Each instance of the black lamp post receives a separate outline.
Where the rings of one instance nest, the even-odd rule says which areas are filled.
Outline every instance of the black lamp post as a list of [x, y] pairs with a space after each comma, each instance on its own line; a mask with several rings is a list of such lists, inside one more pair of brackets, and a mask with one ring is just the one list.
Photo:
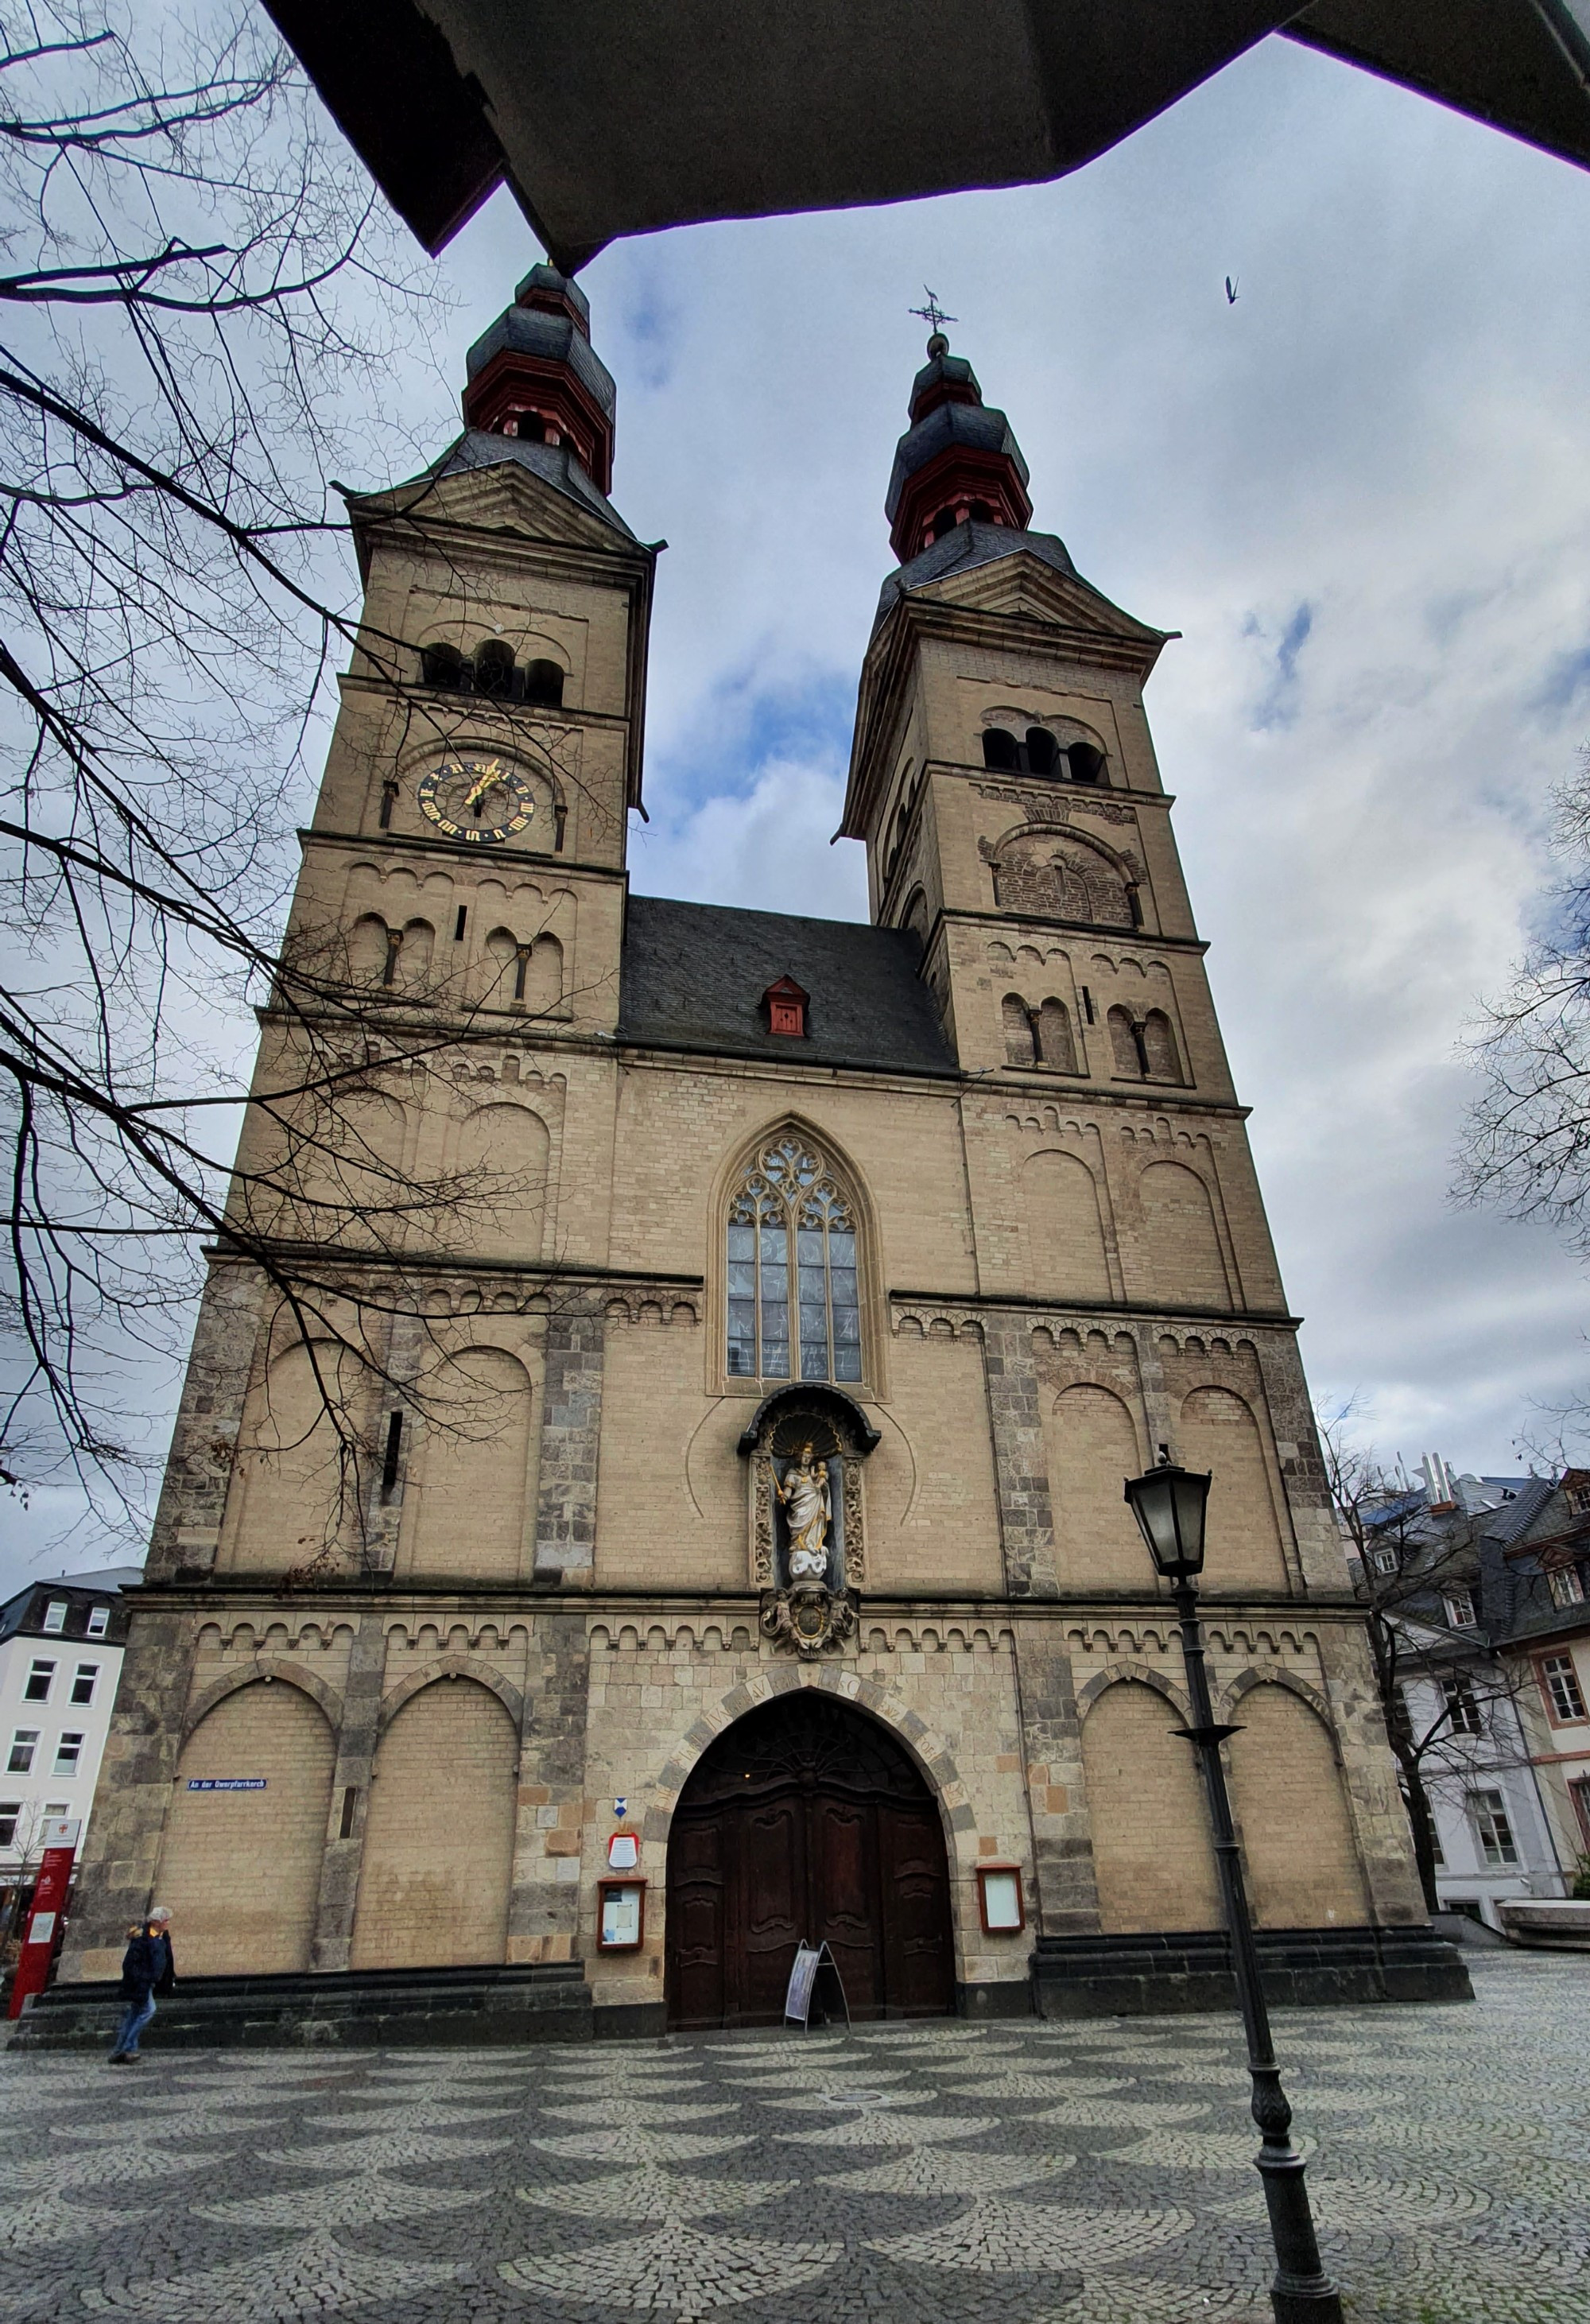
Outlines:
[[1264, 2143], [1255, 2162], [1263, 2180], [1277, 2266], [1271, 2294], [1276, 2324], [1343, 2324], [1339, 2296], [1321, 2265], [1305, 2181], [1305, 2163], [1289, 2139], [1291, 2115], [1276, 2065], [1220, 1753], [1221, 1741], [1238, 1729], [1213, 1722], [1198, 1601], [1197, 1578], [1203, 1566], [1206, 1505], [1211, 1477], [1181, 1469], [1162, 1445], [1160, 1464], [1126, 1483], [1124, 1489], [1157, 1570], [1170, 1582], [1179, 1618], [1193, 1725], [1178, 1730], [1197, 1750], [1204, 1779], [1233, 1970], [1247, 2042], [1253, 2113]]

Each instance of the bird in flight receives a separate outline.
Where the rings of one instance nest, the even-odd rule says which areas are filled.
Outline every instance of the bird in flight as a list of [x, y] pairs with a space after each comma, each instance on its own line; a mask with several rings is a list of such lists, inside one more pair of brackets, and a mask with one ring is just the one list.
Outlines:
[[1227, 274], [1225, 279], [1225, 290], [1228, 303], [1234, 306], [1236, 302], [1238, 294], [1236, 282]]

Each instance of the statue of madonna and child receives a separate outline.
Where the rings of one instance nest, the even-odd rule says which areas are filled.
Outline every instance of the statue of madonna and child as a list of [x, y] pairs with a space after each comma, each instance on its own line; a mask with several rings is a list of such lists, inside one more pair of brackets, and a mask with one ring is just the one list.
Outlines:
[[788, 1572], [790, 1582], [827, 1580], [830, 1559], [828, 1538], [832, 1517], [827, 1463], [815, 1460], [813, 1443], [804, 1443], [798, 1458], [789, 1462], [781, 1480], [775, 1476], [775, 1489], [786, 1513], [789, 1538]]

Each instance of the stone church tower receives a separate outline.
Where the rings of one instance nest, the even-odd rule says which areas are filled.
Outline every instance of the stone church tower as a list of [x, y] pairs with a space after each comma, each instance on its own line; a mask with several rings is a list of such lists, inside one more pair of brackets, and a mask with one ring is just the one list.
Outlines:
[[124, 1924], [157, 1895], [177, 1915], [186, 1998], [208, 2024], [497, 2034], [777, 2021], [796, 1940], [829, 1941], [857, 2013], [1070, 2014], [1208, 2000], [1222, 1988], [1216, 1890], [1172, 1622], [1121, 1495], [1162, 1443], [1213, 1477], [1205, 1605], [1245, 1859], [1275, 1990], [1298, 1998], [1433, 1995], [1462, 1975], [1429, 1932], [1279, 1277], [1141, 698], [1165, 637], [1114, 606], [1032, 521], [1026, 464], [967, 362], [932, 338], [887, 494], [895, 555], [862, 666], [844, 833], [868, 849], [871, 924], [831, 923], [630, 895], [625, 833], [639, 797], [653, 561], [609, 501], [616, 401], [578, 289], [543, 265], [470, 355], [464, 437], [426, 475], [350, 507], [367, 598], [287, 939], [338, 995], [351, 1095], [305, 1149], [301, 1200], [279, 1199], [303, 1028], [269, 1017], [234, 1201], [284, 1251], [279, 1284], [222, 1244], [200, 1319], [53, 2022], [80, 1983], [115, 1974]]

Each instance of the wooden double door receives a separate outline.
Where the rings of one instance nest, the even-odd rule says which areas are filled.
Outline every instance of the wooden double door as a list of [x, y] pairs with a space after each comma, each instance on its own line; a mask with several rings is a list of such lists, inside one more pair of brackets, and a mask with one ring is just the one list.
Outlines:
[[746, 1715], [705, 1752], [683, 1793], [672, 1825], [667, 1862], [666, 1971], [669, 2023], [679, 2028], [779, 2024], [795, 1945], [827, 1941], [840, 1969], [854, 2019], [943, 2014], [954, 2006], [954, 1975], [947, 1859], [940, 1815], [925, 1783], [904, 1748], [879, 1725], [825, 1693], [802, 1689]]

